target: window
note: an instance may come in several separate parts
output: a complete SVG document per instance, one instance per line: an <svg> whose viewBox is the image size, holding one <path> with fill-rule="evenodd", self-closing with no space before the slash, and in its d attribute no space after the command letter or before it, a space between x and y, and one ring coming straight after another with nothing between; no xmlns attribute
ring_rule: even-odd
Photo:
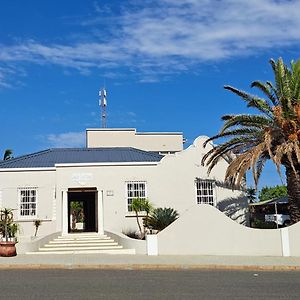
<svg viewBox="0 0 300 300"><path fill-rule="evenodd" d="M196 179L196 187L197 203L200 204L209 204L214 206L215 204L215 191L214 193L215 187L215 182L211 180L206 180Z"/></svg>
<svg viewBox="0 0 300 300"><path fill-rule="evenodd" d="M145 199L147 198L146 183L147 182L141 181L131 181L126 183L126 187L127 191L126 196L127 194L127 209L129 212L132 211L131 204L133 199L136 198Z"/></svg>
<svg viewBox="0 0 300 300"><path fill-rule="evenodd" d="M20 206L20 217L25 217L23 218L30 217L36 217L37 213L36 214L37 194L37 189L35 188L21 188L20 190L19 188Z"/></svg>

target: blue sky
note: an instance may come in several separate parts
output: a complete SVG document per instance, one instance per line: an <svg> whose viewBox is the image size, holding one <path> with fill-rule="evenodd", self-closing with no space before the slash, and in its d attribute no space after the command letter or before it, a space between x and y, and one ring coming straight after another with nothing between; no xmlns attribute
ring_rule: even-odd
<svg viewBox="0 0 300 300"><path fill-rule="evenodd" d="M281 56L288 62L299 58L300 34L300 1L262 0L142 0L115 1L109 0L81 0L63 1L13 0L0 2L0 56L1 142L0 151L9 148L13 149L15 156L51 147L63 147L84 146L84 128L100 126L98 99L98 90L105 84L108 91L108 127L135 127L140 131L183 131L190 144L199 135L214 135L221 126L220 116L229 113L238 113L247 111L242 101L222 88L225 83L243 89L250 90L249 84L254 80L273 80L268 60L272 57L276 59ZM260 185L272 185L281 183L272 166L267 168Z"/></svg>

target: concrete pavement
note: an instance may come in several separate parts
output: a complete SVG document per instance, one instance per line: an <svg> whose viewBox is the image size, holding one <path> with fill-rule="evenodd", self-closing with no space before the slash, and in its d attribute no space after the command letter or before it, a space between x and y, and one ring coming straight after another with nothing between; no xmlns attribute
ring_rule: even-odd
<svg viewBox="0 0 300 300"><path fill-rule="evenodd" d="M160 269L170 270L183 269L223 269L246 270L295 270L300 271L300 257L257 257L235 256L158 256L136 255L83 254L53 255L46 254L40 255L28 255L24 254L8 258L0 257L0 269L15 268L31 269L44 268L71 269L147 269L151 270Z"/></svg>

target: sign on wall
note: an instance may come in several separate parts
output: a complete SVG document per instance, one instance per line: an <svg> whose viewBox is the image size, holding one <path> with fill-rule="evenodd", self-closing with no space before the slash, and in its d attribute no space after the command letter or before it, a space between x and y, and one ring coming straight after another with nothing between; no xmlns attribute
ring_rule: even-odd
<svg viewBox="0 0 300 300"><path fill-rule="evenodd" d="M87 184L88 183L93 180L93 174L91 173L73 173L71 178L72 182L77 183L83 186Z"/></svg>

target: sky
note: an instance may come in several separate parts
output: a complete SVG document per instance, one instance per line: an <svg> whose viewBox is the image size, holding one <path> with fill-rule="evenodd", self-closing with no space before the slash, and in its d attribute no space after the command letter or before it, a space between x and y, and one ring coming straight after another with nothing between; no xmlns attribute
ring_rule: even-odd
<svg viewBox="0 0 300 300"><path fill-rule="evenodd" d="M122 1L106 0L77 0L67 1L12 0L0 2L0 98L1 134L0 153L9 148L14 150L14 156L21 155L53 147L84 147L85 128L101 127L98 91L105 86L107 90L107 126L115 128L135 128L139 131L179 131L184 133L188 146L199 135L213 136L223 126L220 119L223 114L242 113L249 111L242 100L222 88L227 84L251 92L250 83L255 80L273 80L269 59L282 57L286 63L299 58L300 40L300 0L127 0ZM281 184L281 180L270 163L261 178L260 186Z"/></svg>

